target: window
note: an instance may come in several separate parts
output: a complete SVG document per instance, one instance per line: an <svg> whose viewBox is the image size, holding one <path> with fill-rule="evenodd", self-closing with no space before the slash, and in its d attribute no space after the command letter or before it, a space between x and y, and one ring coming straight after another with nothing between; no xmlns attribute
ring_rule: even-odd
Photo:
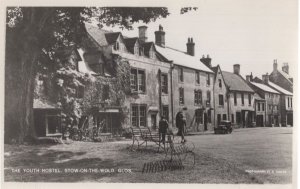
<svg viewBox="0 0 300 189"><path fill-rule="evenodd" d="M76 98L83 98L84 96L84 86L79 85L78 87L77 85L76 94Z"/></svg>
<svg viewBox="0 0 300 189"><path fill-rule="evenodd" d="M184 81L183 70L183 68L179 68L179 81L182 82Z"/></svg>
<svg viewBox="0 0 300 189"><path fill-rule="evenodd" d="M257 104L258 110L259 112L261 108L260 107L260 103Z"/></svg>
<svg viewBox="0 0 300 189"><path fill-rule="evenodd" d="M162 93L167 94L168 94L168 75L166 74L161 74L161 89Z"/></svg>
<svg viewBox="0 0 300 189"><path fill-rule="evenodd" d="M224 100L223 95L219 95L219 104L220 106L224 106Z"/></svg>
<svg viewBox="0 0 300 189"><path fill-rule="evenodd" d="M234 123L234 114L232 114L231 117L231 123Z"/></svg>
<svg viewBox="0 0 300 189"><path fill-rule="evenodd" d="M47 134L52 134L61 133L61 118L59 116L55 115L48 115L46 116L47 128Z"/></svg>
<svg viewBox="0 0 300 189"><path fill-rule="evenodd" d="M227 115L225 114L223 114L223 120L227 120Z"/></svg>
<svg viewBox="0 0 300 189"><path fill-rule="evenodd" d="M248 94L248 104L251 105L251 94Z"/></svg>
<svg viewBox="0 0 300 189"><path fill-rule="evenodd" d="M221 114L218 114L217 117L217 124L219 125L221 121Z"/></svg>
<svg viewBox="0 0 300 189"><path fill-rule="evenodd" d="M207 73L207 86L211 85L210 84L210 75L211 74Z"/></svg>
<svg viewBox="0 0 300 189"><path fill-rule="evenodd" d="M211 123L211 110L208 110L207 119L208 117L208 123Z"/></svg>
<svg viewBox="0 0 300 189"><path fill-rule="evenodd" d="M139 46L136 44L134 47L134 54L139 55Z"/></svg>
<svg viewBox="0 0 300 189"><path fill-rule="evenodd" d="M195 111L195 122L198 124L203 124L203 114L202 110L198 109Z"/></svg>
<svg viewBox="0 0 300 189"><path fill-rule="evenodd" d="M287 98L288 102L288 109L290 106L290 99L289 101L290 98L289 97Z"/></svg>
<svg viewBox="0 0 300 189"><path fill-rule="evenodd" d="M142 56L144 55L144 49L145 48L141 47L139 49L139 55Z"/></svg>
<svg viewBox="0 0 300 189"><path fill-rule="evenodd" d="M222 89L222 80L220 79L218 79L220 89L221 87Z"/></svg>
<svg viewBox="0 0 300 189"><path fill-rule="evenodd" d="M169 109L168 105L164 105L162 108L162 112L163 110L162 114L166 119L167 120L169 121Z"/></svg>
<svg viewBox="0 0 300 189"><path fill-rule="evenodd" d="M114 45L114 50L119 50L119 42L116 42Z"/></svg>
<svg viewBox="0 0 300 189"><path fill-rule="evenodd" d="M144 70L140 70L135 68L132 68L131 71L130 82L131 86L131 90L134 92L145 92L145 72Z"/></svg>
<svg viewBox="0 0 300 189"><path fill-rule="evenodd" d="M179 104L182 105L184 104L184 88L179 88Z"/></svg>
<svg viewBox="0 0 300 189"><path fill-rule="evenodd" d="M241 102L243 106L244 104L244 95L245 94L241 93Z"/></svg>
<svg viewBox="0 0 300 189"><path fill-rule="evenodd" d="M109 99L109 85L104 85L103 88L102 99L105 100Z"/></svg>
<svg viewBox="0 0 300 189"><path fill-rule="evenodd" d="M201 105L202 103L202 91L200 90L195 90L194 93L194 101L195 105Z"/></svg>
<svg viewBox="0 0 300 189"><path fill-rule="evenodd" d="M237 124L240 124L241 122L241 112L236 112L236 120Z"/></svg>
<svg viewBox="0 0 300 189"><path fill-rule="evenodd" d="M290 99L291 109L292 107L292 98L290 98Z"/></svg>
<svg viewBox="0 0 300 189"><path fill-rule="evenodd" d="M146 125L146 105L141 105L135 104L131 106L131 120L132 126L141 127L145 127Z"/></svg>
<svg viewBox="0 0 300 189"><path fill-rule="evenodd" d="M199 71L195 71L195 78L196 84L200 84L200 75Z"/></svg>
<svg viewBox="0 0 300 189"><path fill-rule="evenodd" d="M237 95L238 94L234 93L234 105L237 105Z"/></svg>
<svg viewBox="0 0 300 189"><path fill-rule="evenodd" d="M207 91L207 105L210 105L211 99L211 92L209 91Z"/></svg>
<svg viewBox="0 0 300 189"><path fill-rule="evenodd" d="M271 105L268 105L270 111L272 109Z"/></svg>
<svg viewBox="0 0 300 189"><path fill-rule="evenodd" d="M262 111L265 111L265 105L266 104L262 103Z"/></svg>

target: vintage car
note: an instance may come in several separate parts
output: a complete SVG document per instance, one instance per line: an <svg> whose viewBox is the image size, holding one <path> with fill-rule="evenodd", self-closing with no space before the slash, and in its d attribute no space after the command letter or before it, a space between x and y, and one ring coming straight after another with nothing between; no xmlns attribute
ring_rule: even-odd
<svg viewBox="0 0 300 189"><path fill-rule="evenodd" d="M214 133L217 134L229 134L231 133L233 129L231 125L231 121L227 120L224 120L220 122L217 127L214 128Z"/></svg>

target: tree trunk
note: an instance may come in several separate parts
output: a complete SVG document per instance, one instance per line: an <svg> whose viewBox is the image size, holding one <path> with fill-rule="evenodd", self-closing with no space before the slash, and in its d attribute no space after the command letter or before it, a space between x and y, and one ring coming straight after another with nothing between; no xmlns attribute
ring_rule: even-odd
<svg viewBox="0 0 300 189"><path fill-rule="evenodd" d="M23 39L23 46L17 46L7 45L6 52L6 62L5 69L6 73L5 82L5 142L8 143L13 141L19 143L23 143L25 137L30 136L35 137L35 134L33 126L33 102L35 70L35 66L37 63L37 59L39 52L35 46L37 45L29 39Z"/></svg>
<svg viewBox="0 0 300 189"><path fill-rule="evenodd" d="M33 104L34 90L37 62L41 51L38 38L39 30L40 21L45 18L37 16L34 9L29 8L24 11L23 26L19 28L7 28L6 35L5 79L5 143L15 142L16 143L23 143L25 138L28 136L35 138L36 135L33 123Z"/></svg>

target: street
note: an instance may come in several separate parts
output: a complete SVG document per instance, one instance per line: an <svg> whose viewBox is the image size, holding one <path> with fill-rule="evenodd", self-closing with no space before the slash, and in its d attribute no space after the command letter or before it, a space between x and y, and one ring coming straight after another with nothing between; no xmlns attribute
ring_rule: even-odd
<svg viewBox="0 0 300 189"><path fill-rule="evenodd" d="M94 142L73 142L69 144L49 145L37 145L33 146L25 145L20 146L12 145L5 145L5 159L4 163L5 169L5 181L16 181L31 182L35 181L48 182L114 182L139 183L144 182L163 183L243 183L291 183L292 179L292 128L247 128L234 130L232 134L225 135L205 134L191 136L187 136L188 143L192 142L195 146L194 152L196 153L196 163L195 167L188 167L183 170L168 170L155 173L141 173L144 163L162 160L165 154L156 152L154 146L142 147L142 150L130 151L131 140L98 143Z"/></svg>

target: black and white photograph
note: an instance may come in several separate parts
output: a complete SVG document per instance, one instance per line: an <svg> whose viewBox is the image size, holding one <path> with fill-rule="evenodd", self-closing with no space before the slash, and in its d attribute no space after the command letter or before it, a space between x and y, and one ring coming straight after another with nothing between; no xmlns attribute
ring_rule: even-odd
<svg viewBox="0 0 300 189"><path fill-rule="evenodd" d="M3 27L3 99L3 149L2 184L17 183L102 183L182 184L200 184L215 184L222 189L223 184L255 186L259 188L269 185L284 188L294 188L296 181L295 139L297 118L294 114L298 97L293 95L297 88L298 36L298 0L201 0L190 4L182 1L157 4L126 4L117 2L107 5L96 4L54 6L19 5L2 7L5 12Z"/></svg>

